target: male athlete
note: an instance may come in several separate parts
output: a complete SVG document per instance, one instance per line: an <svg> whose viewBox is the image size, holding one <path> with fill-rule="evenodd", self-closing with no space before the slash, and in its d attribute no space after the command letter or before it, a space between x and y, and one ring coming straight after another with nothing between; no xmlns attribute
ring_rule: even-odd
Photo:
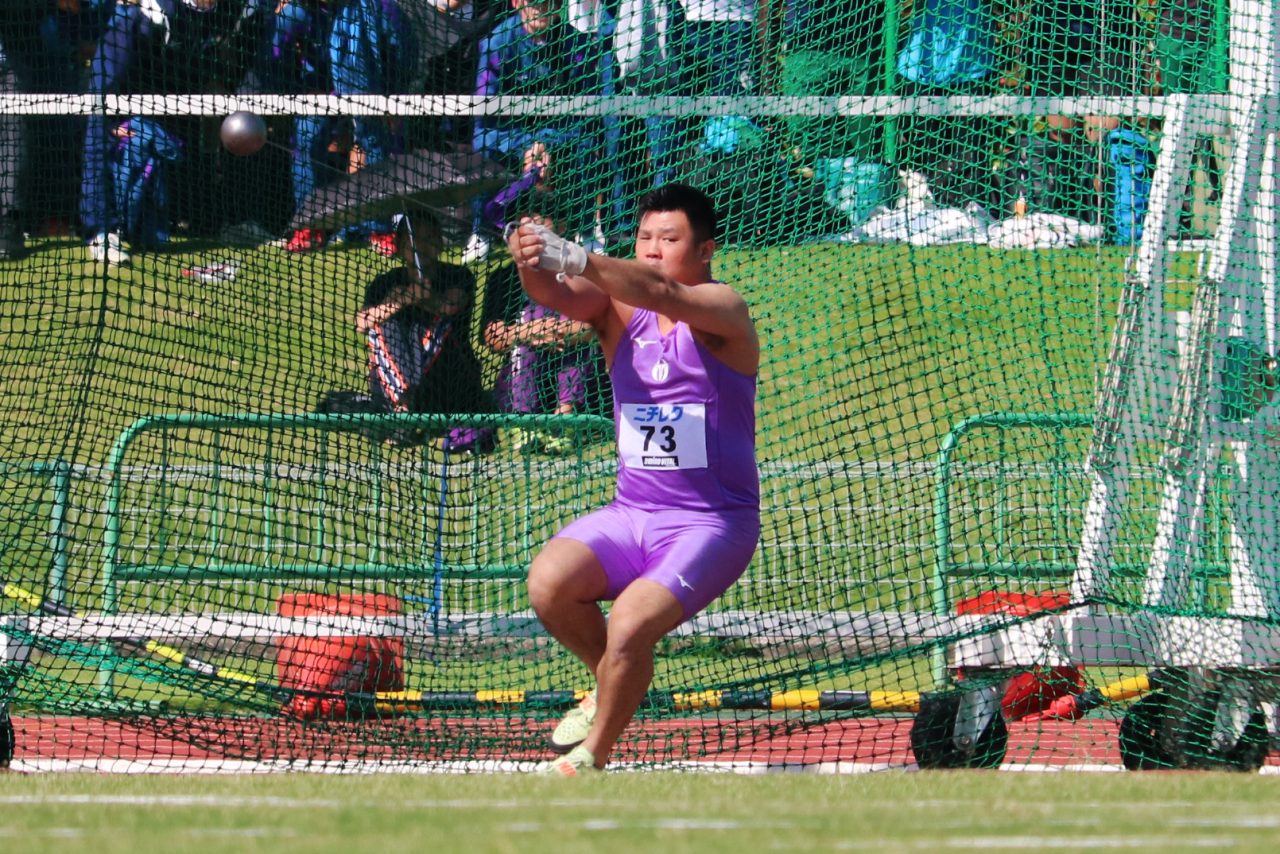
<svg viewBox="0 0 1280 854"><path fill-rule="evenodd" d="M746 302L731 288L710 278L717 219L707 195L687 185L670 184L649 192L639 203L635 261L594 255L528 219L508 234L508 247L519 269L522 285L533 300L573 320L590 323L600 340L613 384L618 457L617 492L613 502L568 524L532 561L528 584L531 603L546 629L590 669L597 689L567 715L551 735L551 748L564 756L538 766L541 773L574 776L603 768L616 742L643 700L653 677L653 648L664 635L699 612L737 580L753 556L759 537L759 485L754 453L754 404L760 345ZM598 602L613 600L607 622Z"/></svg>

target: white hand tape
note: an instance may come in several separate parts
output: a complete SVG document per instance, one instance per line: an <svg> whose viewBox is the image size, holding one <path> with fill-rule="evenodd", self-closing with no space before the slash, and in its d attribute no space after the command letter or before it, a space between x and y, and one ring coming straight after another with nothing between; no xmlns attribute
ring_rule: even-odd
<svg viewBox="0 0 1280 854"><path fill-rule="evenodd" d="M588 258L585 248L571 241L566 240L539 223L531 224L543 241L544 245L539 255L539 269L549 272L562 273L575 276L584 273Z"/></svg>

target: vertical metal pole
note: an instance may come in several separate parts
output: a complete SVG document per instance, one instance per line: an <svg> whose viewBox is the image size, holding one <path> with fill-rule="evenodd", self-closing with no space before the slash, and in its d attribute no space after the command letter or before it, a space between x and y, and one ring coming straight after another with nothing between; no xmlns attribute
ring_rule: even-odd
<svg viewBox="0 0 1280 854"><path fill-rule="evenodd" d="M65 526L70 494L70 484L71 466L65 461L57 458L52 465L53 504L50 521L50 541L52 553L52 560L47 595L52 602L60 605L65 603L67 597L66 582L68 566L68 546Z"/></svg>
<svg viewBox="0 0 1280 854"><path fill-rule="evenodd" d="M322 429L320 435L320 443L319 454L320 462L319 485L317 493L317 516L315 524L314 543L315 559L324 563L324 556L326 536L325 521L327 510L327 503L328 461L330 432L326 429Z"/></svg>
<svg viewBox="0 0 1280 854"><path fill-rule="evenodd" d="M382 459L381 446L379 442L371 439L370 446L371 467L373 472L372 494L371 498L373 506L373 528L367 561L372 565L378 565L382 559L382 537L384 526L389 523L384 512L383 502Z"/></svg>
<svg viewBox="0 0 1280 854"><path fill-rule="evenodd" d="M262 471L264 482L263 537L264 563L268 566L274 566L274 546L273 542L274 522L274 483L273 472L274 430L268 426L264 463Z"/></svg>
<svg viewBox="0 0 1280 854"><path fill-rule="evenodd" d="M896 90L896 65L900 34L900 0L890 0L885 5L885 11L883 27L883 54L881 68L881 90L883 94L893 94ZM883 126L883 154L885 164L892 166L897 161L897 131L898 121L896 116L887 116Z"/></svg>
<svg viewBox="0 0 1280 854"><path fill-rule="evenodd" d="M433 588L431 607L431 615L433 623L433 633L439 637L439 622L442 610L443 586L443 533L446 517L449 470L449 452L446 445L443 461L440 469L436 527L433 558L434 563Z"/></svg>
<svg viewBox="0 0 1280 854"><path fill-rule="evenodd" d="M934 531L935 547L933 568L932 603L934 615L943 620L949 615L950 603L947 587L951 572L950 549L950 504L949 489L951 477L951 457L959 443L961 433L968 425L963 422L944 436L937 458L934 509ZM947 685L948 675L945 649L937 647L932 654L932 669L935 691Z"/></svg>
<svg viewBox="0 0 1280 854"><path fill-rule="evenodd" d="M222 460L222 431L216 431L213 438L213 468L212 475L213 485L212 506L209 527L209 537L211 552L209 559L213 562L218 562L221 545L221 531L223 512L222 503L224 499L222 484L221 464Z"/></svg>

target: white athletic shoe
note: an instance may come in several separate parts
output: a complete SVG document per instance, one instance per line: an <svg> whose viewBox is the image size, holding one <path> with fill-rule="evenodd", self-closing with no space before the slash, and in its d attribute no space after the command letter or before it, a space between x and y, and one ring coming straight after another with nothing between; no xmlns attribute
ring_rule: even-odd
<svg viewBox="0 0 1280 854"><path fill-rule="evenodd" d="M572 777L599 773L601 769L595 768L595 759L592 753L580 745L567 754L556 759L540 763L534 773L543 776L549 776Z"/></svg>
<svg viewBox="0 0 1280 854"><path fill-rule="evenodd" d="M581 240L580 244L589 253L599 255L606 255L606 247L605 242L601 239L593 236Z"/></svg>
<svg viewBox="0 0 1280 854"><path fill-rule="evenodd" d="M118 233L110 233L100 233L93 238L89 244L90 254L93 261L114 266L128 265L131 261L128 254L123 248Z"/></svg>
<svg viewBox="0 0 1280 854"><path fill-rule="evenodd" d="M477 234L472 233L463 251L461 260L463 264L470 264L479 262L484 260L488 257L491 247L490 242L486 239Z"/></svg>
<svg viewBox="0 0 1280 854"><path fill-rule="evenodd" d="M552 751L559 754L570 753L584 741L589 733L595 718L597 709L596 700L596 691L592 690L584 697L579 704L569 711L555 728L549 739L549 745Z"/></svg>

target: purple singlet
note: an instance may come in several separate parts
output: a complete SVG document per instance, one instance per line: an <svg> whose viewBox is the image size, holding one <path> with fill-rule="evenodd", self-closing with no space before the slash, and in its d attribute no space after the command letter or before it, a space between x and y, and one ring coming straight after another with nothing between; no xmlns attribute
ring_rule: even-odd
<svg viewBox="0 0 1280 854"><path fill-rule="evenodd" d="M631 582L641 577L666 586L680 602L687 620L726 590L747 568L759 539L759 484L754 452L755 422L755 377L733 371L696 341L686 323L677 323L666 336L660 334L657 314L636 308L616 349L611 368L618 447L618 487L613 503L575 521L557 535L584 542L598 558L610 581L606 599L613 599Z"/></svg>
<svg viewBox="0 0 1280 854"><path fill-rule="evenodd" d="M610 371L614 392L614 417L618 435L619 469L617 502L650 510L678 508L703 510L759 508L759 485L754 453L755 427L755 376L746 376L729 368L697 342L687 324L678 322L666 336L660 335L658 317L651 311L636 309L618 345Z"/></svg>

